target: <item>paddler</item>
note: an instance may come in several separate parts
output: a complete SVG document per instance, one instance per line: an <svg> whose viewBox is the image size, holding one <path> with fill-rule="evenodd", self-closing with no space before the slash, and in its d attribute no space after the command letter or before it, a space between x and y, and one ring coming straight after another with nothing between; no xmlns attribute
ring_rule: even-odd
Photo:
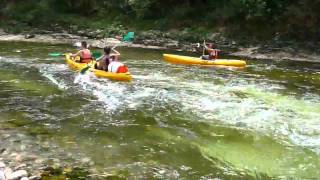
<svg viewBox="0 0 320 180"><path fill-rule="evenodd" d="M88 42L85 41L81 42L81 50L76 53L77 54L72 54L71 57L74 57L72 58L79 56L80 58L80 63L87 63L91 62L92 58L92 56L91 52L88 48L87 43Z"/></svg>
<svg viewBox="0 0 320 180"><path fill-rule="evenodd" d="M97 69L107 71L115 73L124 73L128 72L128 70L126 66L122 63L118 61L120 54L120 53L113 48L107 47L105 47L104 50L104 54L96 60L99 62L95 65L96 70ZM111 52L112 50L112 54Z"/></svg>
<svg viewBox="0 0 320 180"><path fill-rule="evenodd" d="M203 45L204 51L207 51L208 53L208 55L203 55L202 54L201 59L206 60L213 60L218 59L218 52L221 50L215 49L213 48L213 44L211 43L206 44L205 41Z"/></svg>

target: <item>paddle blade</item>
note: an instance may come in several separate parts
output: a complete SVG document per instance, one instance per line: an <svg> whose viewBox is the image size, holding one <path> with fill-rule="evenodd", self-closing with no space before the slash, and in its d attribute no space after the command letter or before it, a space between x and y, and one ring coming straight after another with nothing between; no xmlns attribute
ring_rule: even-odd
<svg viewBox="0 0 320 180"><path fill-rule="evenodd" d="M127 35L126 34L123 38L123 42L124 41L130 42L134 40L134 37L135 33L133 32L128 32Z"/></svg>
<svg viewBox="0 0 320 180"><path fill-rule="evenodd" d="M54 57L64 56L64 54L62 53L50 53L47 55Z"/></svg>
<svg viewBox="0 0 320 180"><path fill-rule="evenodd" d="M81 74L84 74L92 67L88 65L89 66L87 66L80 71Z"/></svg>
<svg viewBox="0 0 320 180"><path fill-rule="evenodd" d="M99 52L93 52L92 55L93 58L98 59L101 55L101 53Z"/></svg>

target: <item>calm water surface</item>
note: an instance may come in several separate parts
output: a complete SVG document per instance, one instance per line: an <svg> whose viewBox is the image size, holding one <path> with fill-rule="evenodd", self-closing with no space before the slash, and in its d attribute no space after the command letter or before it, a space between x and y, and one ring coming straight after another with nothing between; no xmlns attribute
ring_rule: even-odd
<svg viewBox="0 0 320 180"><path fill-rule="evenodd" d="M62 58L47 57L48 52L70 52L75 50L72 46L22 43L0 43L0 148L6 147L12 150L36 154L45 162L63 166L78 166L82 163L97 174L122 172L129 177L172 179L208 179L216 177L225 178L289 177L300 178L316 178L320 176L320 64L314 63L267 61L249 60L247 68L243 69L221 68L209 68L168 64L163 61L161 51L138 49L118 48L122 54L122 61L128 65L134 79L131 83L112 82L104 79L97 79L91 74L81 76L76 72L69 69Z"/></svg>

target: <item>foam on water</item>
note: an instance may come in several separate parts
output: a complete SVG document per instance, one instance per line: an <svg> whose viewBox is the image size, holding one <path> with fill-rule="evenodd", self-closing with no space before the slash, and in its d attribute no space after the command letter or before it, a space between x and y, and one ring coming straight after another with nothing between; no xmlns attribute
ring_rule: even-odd
<svg viewBox="0 0 320 180"><path fill-rule="evenodd" d="M155 92L155 88L138 88L133 91L130 90L130 86L128 83L114 82L108 80L102 79L96 79L92 73L88 73L84 75L77 75L74 82L80 85L83 89L92 93L99 101L104 103L107 110L111 113L122 108L126 107L133 108L142 103L142 99L148 98Z"/></svg>
<svg viewBox="0 0 320 180"><path fill-rule="evenodd" d="M105 104L105 110L111 114L124 108L136 109L147 103L150 106L154 102L165 102L179 105L178 108L185 112L191 112L196 116L198 120L208 122L217 121L228 124L236 125L240 122L247 128L286 140L299 146L307 147L315 152L319 153L320 145L320 123L317 122L320 116L319 110L320 104L313 99L320 99L317 95L308 93L308 97L304 99L297 99L293 97L280 94L277 91L285 88L276 83L261 81L253 85L248 85L248 79L240 79L236 81L231 81L221 85L197 81L192 81L178 80L160 72L134 76L138 79L132 84L113 82L106 80L99 80L91 74L76 76L74 82L78 84L85 90L97 98L97 100Z"/></svg>
<svg viewBox="0 0 320 180"><path fill-rule="evenodd" d="M220 122L237 126L240 123L247 128L272 136L282 137L299 146L308 146L313 149L320 149L320 121L320 105L319 101L310 101L307 99L320 99L317 95L309 93L307 95L315 98L304 98L298 99L293 96L284 95L278 92L285 88L278 81L272 82L262 79L251 84L252 77L244 78L239 78L235 80L227 81L223 84L215 84L211 82L204 82L200 80L185 80L165 74L161 72L150 72L152 73L142 75L136 74L132 84L126 83L113 82L108 80L98 80L92 74L86 75L78 75L74 82L79 84L84 89L91 92L99 101L104 103L106 108L111 113L118 110L128 108L139 108L145 104L149 104L150 108L161 106L161 103L178 104L177 108L187 113L191 113L196 116L199 121L214 122ZM217 80L222 77L216 77ZM153 105L156 101L157 105Z"/></svg>
<svg viewBox="0 0 320 180"><path fill-rule="evenodd" d="M106 108L107 109L112 112L113 111L114 111L119 107L120 107L122 103L121 98L121 94L123 94L126 89L125 86L121 86L120 84L115 82L111 82L108 80L102 80L95 78L95 76L91 73L87 73L83 75L79 73L75 78L73 82L81 86L81 88L95 96L98 100L99 101L104 103Z"/></svg>
<svg viewBox="0 0 320 180"><path fill-rule="evenodd" d="M320 121L320 103L311 102L303 99L297 99L294 97L282 95L272 91L273 87L269 85L269 88L257 85L241 87L237 86L235 87L215 85L216 88L212 88L199 84L198 89L207 89L204 91L199 91L206 96L195 97L189 94L184 94L185 98L181 98L183 106L187 109L193 112L202 119L213 120L218 120L230 124L236 124L240 122L253 129L267 134L273 136L284 136L290 139L294 144L302 146L307 146L320 148ZM239 93L243 93L244 98L240 98L234 95L235 90ZM276 86L274 89L280 88ZM212 93L208 93L211 89Z"/></svg>
<svg viewBox="0 0 320 180"><path fill-rule="evenodd" d="M22 59L18 58L14 58L10 57L11 58L7 57L0 57L1 61L1 62L12 63L18 63L25 64L25 63Z"/></svg>
<svg viewBox="0 0 320 180"><path fill-rule="evenodd" d="M51 65L43 64L38 64L39 71L42 75L43 76L50 80L50 81L56 85L61 89L68 89L68 87L66 83L65 83L63 79L57 77L56 74L60 73L61 72L65 72L67 68L66 65L62 64L49 64Z"/></svg>

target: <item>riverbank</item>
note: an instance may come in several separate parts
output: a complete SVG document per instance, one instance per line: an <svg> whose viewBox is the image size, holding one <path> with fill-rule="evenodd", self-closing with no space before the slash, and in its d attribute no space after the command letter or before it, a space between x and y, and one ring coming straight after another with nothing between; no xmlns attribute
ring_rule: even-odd
<svg viewBox="0 0 320 180"><path fill-rule="evenodd" d="M195 52L202 52L201 48L197 48L196 43L184 42L172 39L177 32L171 32L165 33L158 31L152 31L137 33L133 43L120 43L119 39L111 38L105 38L100 35L99 30L86 32L84 31L78 31L77 33L73 34L67 31L63 30L59 32L45 31L24 32L19 34L13 34L5 32L0 29L0 41L13 41L46 43L59 44L72 44L80 41L85 40L92 46L90 47L102 48L108 45L111 46L118 44L118 46L151 49L173 50ZM227 39L218 33L213 33L210 37L209 41L215 43L216 47L222 50L223 55L231 56L235 56L246 59L282 60L287 60L309 62L320 62L320 56L318 52L309 51L296 47L276 44L246 45L240 45L235 41Z"/></svg>
<svg viewBox="0 0 320 180"><path fill-rule="evenodd" d="M21 166L16 167L14 171L9 167L6 166L6 164L0 161L0 180L32 180L41 179L41 177L39 176L32 176L28 177L28 172L22 168L24 168L27 166L24 164L19 165Z"/></svg>

